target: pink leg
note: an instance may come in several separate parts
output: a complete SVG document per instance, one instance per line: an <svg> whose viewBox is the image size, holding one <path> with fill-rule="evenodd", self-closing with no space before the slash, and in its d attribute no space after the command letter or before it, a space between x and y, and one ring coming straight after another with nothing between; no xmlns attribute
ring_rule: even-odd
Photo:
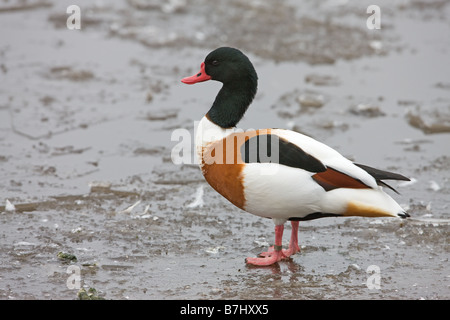
<svg viewBox="0 0 450 320"><path fill-rule="evenodd" d="M259 266L267 266L275 263L285 258L282 251L282 238L284 227L284 225L276 225L275 228L275 243L274 250L270 252L265 256L261 258L251 258L251 257L246 259L246 263L249 264Z"/></svg>
<svg viewBox="0 0 450 320"><path fill-rule="evenodd" d="M299 221L291 221L291 224L292 228L289 247L287 250L283 249L282 252L285 257L289 257L294 254L301 251L298 245L298 235ZM270 247L268 252L264 252L259 255L262 257L270 256L273 253L274 249L273 245L272 247Z"/></svg>
<svg viewBox="0 0 450 320"><path fill-rule="evenodd" d="M291 221L291 224L292 228L290 241L289 248L288 250L283 250L283 254L287 257L288 257L298 252L300 252L300 249L298 243L298 235L299 221Z"/></svg>

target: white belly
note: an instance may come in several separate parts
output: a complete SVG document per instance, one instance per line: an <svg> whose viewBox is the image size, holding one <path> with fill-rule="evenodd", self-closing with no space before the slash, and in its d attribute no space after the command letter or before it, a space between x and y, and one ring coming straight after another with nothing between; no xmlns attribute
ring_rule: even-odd
<svg viewBox="0 0 450 320"><path fill-rule="evenodd" d="M311 213L317 212L321 212L321 202L325 193L324 189L317 184L311 177L312 174L306 171L271 163L264 164L256 163L251 163L246 165L243 171L243 182L245 193L245 210L253 214L264 217L269 217L275 219L286 219L294 217L303 217Z"/></svg>

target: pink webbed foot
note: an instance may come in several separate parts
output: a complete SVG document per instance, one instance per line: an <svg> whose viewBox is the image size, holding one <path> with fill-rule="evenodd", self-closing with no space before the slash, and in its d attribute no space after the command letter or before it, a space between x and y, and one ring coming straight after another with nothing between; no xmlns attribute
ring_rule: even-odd
<svg viewBox="0 0 450 320"><path fill-rule="evenodd" d="M281 250L279 251L274 250L270 252L265 252L268 254L263 257L259 258L254 258L250 257L246 259L246 263L251 265L260 266L268 266L280 261L285 258L286 258Z"/></svg>
<svg viewBox="0 0 450 320"><path fill-rule="evenodd" d="M271 255L272 255L272 254L274 251L274 246L270 246L272 247L269 247L268 251L264 252L262 252L257 256L260 257L267 257Z"/></svg>
<svg viewBox="0 0 450 320"><path fill-rule="evenodd" d="M280 225L275 226L275 246L270 247L268 251L260 254L258 258L247 258L245 263L258 266L267 266L273 264L282 260L288 258L292 255L300 251L298 244L298 229L299 221L291 221L292 228L291 237L289 247L288 249L282 249L281 247L282 237L284 226Z"/></svg>

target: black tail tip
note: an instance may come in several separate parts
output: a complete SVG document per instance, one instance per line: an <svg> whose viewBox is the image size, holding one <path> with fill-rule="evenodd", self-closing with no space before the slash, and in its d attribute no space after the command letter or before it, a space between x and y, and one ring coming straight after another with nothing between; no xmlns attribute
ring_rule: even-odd
<svg viewBox="0 0 450 320"><path fill-rule="evenodd" d="M402 211L404 212L401 212L397 214L399 217L404 219L410 217L410 215L406 212Z"/></svg>

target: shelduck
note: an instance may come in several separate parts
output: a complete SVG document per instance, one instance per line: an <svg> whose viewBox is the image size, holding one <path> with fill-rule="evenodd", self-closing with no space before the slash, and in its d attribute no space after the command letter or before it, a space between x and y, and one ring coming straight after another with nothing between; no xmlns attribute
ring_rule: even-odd
<svg viewBox="0 0 450 320"><path fill-rule="evenodd" d="M259 256L245 259L247 264L262 266L271 265L300 251L298 244L298 222L326 217L349 216L378 217L410 217L394 199L382 190L382 185L396 191L382 180L410 180L405 176L354 163L326 145L298 132L281 129L240 130L236 127L251 103L257 91L257 74L250 60L238 49L227 47L221 47L208 54L201 66L199 73L181 80L186 84L193 84L209 80L214 80L224 83L209 110L199 123L196 138L196 149L201 170L207 182L219 193L237 207L258 216L272 219L275 225L275 245ZM289 246L286 250L281 247L284 225L288 220L292 226Z"/></svg>

